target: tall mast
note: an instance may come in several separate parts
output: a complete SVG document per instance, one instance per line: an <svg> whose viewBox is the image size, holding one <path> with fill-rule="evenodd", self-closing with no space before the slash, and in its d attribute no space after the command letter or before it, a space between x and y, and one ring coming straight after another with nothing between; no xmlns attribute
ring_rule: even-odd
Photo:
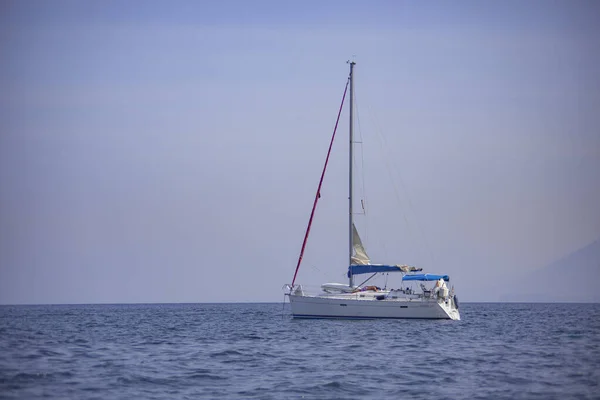
<svg viewBox="0 0 600 400"><path fill-rule="evenodd" d="M354 61L349 61L350 67L350 89L349 94L350 98L349 107L349 197L348 195L349 203L349 266L352 266L353 246L353 184L353 141L353 103L354 97L353 93L354 89L353 85L353 70L355 63ZM353 287L353 278L352 274L349 274L349 286Z"/></svg>

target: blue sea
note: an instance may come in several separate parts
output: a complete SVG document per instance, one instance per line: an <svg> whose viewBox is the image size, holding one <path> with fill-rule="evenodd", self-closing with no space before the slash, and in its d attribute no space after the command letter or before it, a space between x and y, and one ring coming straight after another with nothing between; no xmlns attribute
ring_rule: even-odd
<svg viewBox="0 0 600 400"><path fill-rule="evenodd" d="M0 399L15 399L378 399L600 399L600 304L558 304L470 303L461 304L462 321L426 320L386 320L364 321L332 320L294 320L290 318L289 304L167 304L0 306Z"/></svg>

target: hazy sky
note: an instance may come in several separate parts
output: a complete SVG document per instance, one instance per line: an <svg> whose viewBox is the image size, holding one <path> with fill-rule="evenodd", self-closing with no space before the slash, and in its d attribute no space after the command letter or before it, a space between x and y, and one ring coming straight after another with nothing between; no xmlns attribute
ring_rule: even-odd
<svg viewBox="0 0 600 400"><path fill-rule="evenodd" d="M393 1L237 1L128 1L4 1L0 6L0 303L282 301L282 284L290 283L348 71L345 60L356 57L357 134L364 144L357 147L357 166L365 174L357 173L357 200L366 194L367 216L356 218L372 261L416 264L433 273L448 273L463 301L496 300L494 288L521 272L537 269L600 238L600 4L594 1L410 2ZM317 284L327 281L345 282L347 251L347 110L343 118L298 283Z"/></svg>

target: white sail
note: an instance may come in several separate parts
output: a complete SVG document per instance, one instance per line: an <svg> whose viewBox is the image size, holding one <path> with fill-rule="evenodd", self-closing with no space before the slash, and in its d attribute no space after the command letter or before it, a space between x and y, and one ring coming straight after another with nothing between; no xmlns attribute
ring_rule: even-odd
<svg viewBox="0 0 600 400"><path fill-rule="evenodd" d="M370 264L370 260L364 248L361 240L356 228L353 223L353 244L354 254L351 259L353 265L366 265Z"/></svg>

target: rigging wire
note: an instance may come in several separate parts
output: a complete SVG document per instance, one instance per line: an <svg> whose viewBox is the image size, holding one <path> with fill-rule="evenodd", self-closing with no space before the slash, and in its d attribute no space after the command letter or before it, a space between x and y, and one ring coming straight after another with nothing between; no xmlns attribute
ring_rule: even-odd
<svg viewBox="0 0 600 400"><path fill-rule="evenodd" d="M361 173L361 187L362 191L361 196L361 206L363 211L362 214L366 215L366 206L365 208L367 194L365 180L365 173L364 150L364 143L358 108L357 106L355 111L357 118L358 131L360 138L360 142L353 142L360 145L361 167L360 169ZM356 89L354 88L353 92L354 100L353 98L354 104L357 104L356 95ZM356 166L356 158L353 161Z"/></svg>
<svg viewBox="0 0 600 400"><path fill-rule="evenodd" d="M333 280L331 276L328 274L324 272L318 268L314 265L310 264L312 265L309 265L311 268L319 273L324 277L327 279L325 280L331 281Z"/></svg>
<svg viewBox="0 0 600 400"><path fill-rule="evenodd" d="M366 104L369 116L375 128L375 131L378 143L382 151L385 166L393 187L396 198L399 204L402 203L400 194L395 181L399 181L401 186L406 195L406 199L408 203L409 209L416 218L410 195L400 173L396 173L398 179L394 179L393 171L397 171L390 164L389 160L393 160L389 152L390 147L381 128L377 122L373 110L369 104ZM419 233L425 251L429 257L431 263L434 264L434 258L426 236L420 224L416 223L418 233ZM411 234L410 236L414 239L413 228L409 222L406 215L403 211L402 214L403 218L408 229ZM384 248L385 253L385 245L380 239L380 241ZM357 120L359 117L357 109ZM358 123L360 129L360 119Z"/></svg>
<svg viewBox="0 0 600 400"><path fill-rule="evenodd" d="M386 168L391 180L397 200L401 203L401 198L393 175L395 170L388 161L388 159L392 159L386 151L389 149L389 145L381 128L377 123L373 115L373 111L368 103L367 106L372 120L376 128L376 131L380 146L383 152L386 152L388 156L383 156ZM434 258L427 240L421 226L417 222L416 226L425 247L425 250L429 257L432 264L434 264ZM397 177L403 190L406 194L406 198L410 210L413 215L416 215L409 193L399 172L397 173ZM405 213L401 213L405 222L409 230L412 230L411 224L409 223Z"/></svg>
<svg viewBox="0 0 600 400"><path fill-rule="evenodd" d="M362 171L361 169L362 175L362 184L364 192L365 202L367 198L365 186L364 150L364 149L361 145L361 154L363 166ZM383 249L384 258L388 258L388 252L385 244L381 237L377 237L379 238L378 242ZM361 136L361 144L362 142L362 131L361 127L360 118L359 107L357 106L356 114L357 116L357 124L359 128L359 132ZM368 235L368 218L365 218L365 229ZM404 213L403 216L408 227L408 222ZM390 174L390 181L394 182ZM356 105L356 99L355 102ZM366 210L365 213L366 216ZM410 225L409 228L410 230ZM398 197L399 200L399 196Z"/></svg>
<svg viewBox="0 0 600 400"><path fill-rule="evenodd" d="M324 165L317 190L315 196L309 220L298 260L296 269L293 278L291 287L293 287L296 279L299 268L301 264L311 227L316 208L318 201L321 196L320 192L329 160L339 121L342 111L344 102L351 77L349 76L347 80L337 117L333 132Z"/></svg>
<svg viewBox="0 0 600 400"><path fill-rule="evenodd" d="M360 287L366 283L370 280L375 276L377 275L377 272L376 272L356 287Z"/></svg>
<svg viewBox="0 0 600 400"><path fill-rule="evenodd" d="M360 141L355 143L360 144L361 168L360 167L361 175L361 207L362 211L360 214L364 216L364 240L367 245L369 242L369 218L367 218L367 196L365 175L364 148L364 141L360 121L359 109L358 105L355 110ZM353 88L353 102L357 105L356 94L356 88ZM352 161L356 166L356 158ZM353 151L353 157L355 157L355 153Z"/></svg>

